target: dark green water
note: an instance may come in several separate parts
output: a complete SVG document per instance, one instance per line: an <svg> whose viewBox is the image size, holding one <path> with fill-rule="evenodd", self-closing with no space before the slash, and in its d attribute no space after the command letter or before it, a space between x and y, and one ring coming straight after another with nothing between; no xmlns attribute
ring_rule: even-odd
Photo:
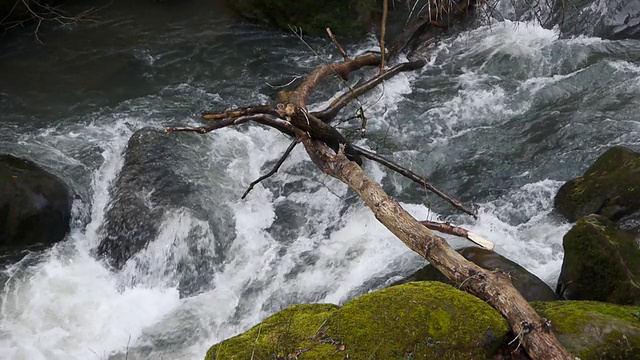
<svg viewBox="0 0 640 360"><path fill-rule="evenodd" d="M129 348L128 359L199 359L210 345L244 330L281 308L299 302L343 302L363 292L380 287L420 267L424 263L385 230L347 188L317 171L298 148L274 178L255 188L246 200L239 199L249 182L265 172L287 146L289 140L272 130L251 125L227 129L205 136L176 134L181 144L166 165L199 189L199 198L167 207L162 218L145 219L159 227L158 236L120 271L111 271L92 252L101 239L106 207L114 201L109 189L115 184L129 137L139 128L198 123L200 111L271 102L275 91L267 84L284 84L322 63L339 60L328 40L308 39L311 50L293 35L241 22L223 8L203 1L180 3L116 2L100 12L98 22L42 29L40 46L28 32L7 37L0 46L0 151L30 158L64 179L75 189L74 222L68 239L42 255L7 269L0 306L0 352L12 359L60 359L119 358ZM590 162L612 145L625 145L640 151L638 111L640 104L640 43L584 37L560 40L557 33L530 23L507 22L477 29L438 45L424 71L400 75L361 99L370 121L365 139L353 139L429 177L434 184L480 209L478 221L459 215L424 190L374 164L364 167L418 218L449 219L496 242L496 251L515 260L554 286L562 260L561 238L570 226L552 213L552 198L562 182L583 172ZM219 233L215 217L201 214L211 203L210 212L229 212L232 237ZM350 53L376 48L374 40L348 46ZM334 81L315 98L319 102L341 86ZM347 121L339 126L347 132L359 125ZM455 246L467 245L460 240L450 239Z"/></svg>

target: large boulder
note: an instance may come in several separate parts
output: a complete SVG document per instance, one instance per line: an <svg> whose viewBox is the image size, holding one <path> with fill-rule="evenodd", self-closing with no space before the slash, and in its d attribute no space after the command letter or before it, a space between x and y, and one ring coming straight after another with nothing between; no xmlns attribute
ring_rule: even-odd
<svg viewBox="0 0 640 360"><path fill-rule="evenodd" d="M508 328L500 314L478 298L438 282L418 282L392 287L361 296L340 307L324 304L292 306L270 317L246 332L211 347L206 356L206 360L243 359L343 359L347 358L356 359L489 359L507 338Z"/></svg>
<svg viewBox="0 0 640 360"><path fill-rule="evenodd" d="M611 39L640 39L640 5L637 1L619 0L574 0L569 3L565 0L555 0L550 18L546 26L551 27L558 26L564 35L584 35L601 37Z"/></svg>
<svg viewBox="0 0 640 360"><path fill-rule="evenodd" d="M189 170L194 166L194 160L201 156L188 144L189 134L166 133L158 129L144 128L135 132L128 142L123 166L117 178L110 189L110 202L106 210L104 223L99 231L101 239L96 252L116 269L121 269L129 259L157 238L165 217L173 211L188 209L196 218L208 222L216 236L223 237L227 230L228 217L225 204L219 203L217 199L210 199L192 178ZM221 245L217 241L215 246Z"/></svg>
<svg viewBox="0 0 640 360"><path fill-rule="evenodd" d="M595 302L581 301L558 301L556 302L532 303L534 309L543 317L550 321L552 330L561 344L572 354L582 360L623 360L640 359L640 307L622 306Z"/></svg>
<svg viewBox="0 0 640 360"><path fill-rule="evenodd" d="M609 220L601 216L593 214L580 219L577 223L564 237L563 244L565 253L561 273L559 278L557 291L563 298L571 300L593 300L625 305L640 305L640 251L632 235L620 229Z"/></svg>
<svg viewBox="0 0 640 360"><path fill-rule="evenodd" d="M583 176L569 181L560 188L554 200L554 207L571 222L577 221L581 217L593 213L602 215L610 219L615 220L632 213L640 209L640 154L622 146L617 146L609 149L596 160L587 170Z"/></svg>
<svg viewBox="0 0 640 360"><path fill-rule="evenodd" d="M516 263L495 252L477 247L468 247L457 251L468 260L485 269L490 270L498 269L510 275L514 286L528 301L551 301L559 299L554 291L543 281ZM431 265L427 265L414 273L396 284L398 284L414 281L438 281L454 285L441 272Z"/></svg>
<svg viewBox="0 0 640 360"><path fill-rule="evenodd" d="M235 0L230 2L242 15L250 19L270 24L288 30L290 26L302 28L304 33L316 35L326 34L324 30L328 27L340 36L353 35L360 35L369 30L372 23L376 22L379 16L374 16L381 8L382 2L376 2L368 0L330 0L326 1L308 0L289 1L285 0Z"/></svg>
<svg viewBox="0 0 640 360"><path fill-rule="evenodd" d="M71 217L72 196L70 190L62 180L46 171L32 161L19 158L9 155L0 155L0 252L23 249L41 245L48 245L62 240L68 231Z"/></svg>

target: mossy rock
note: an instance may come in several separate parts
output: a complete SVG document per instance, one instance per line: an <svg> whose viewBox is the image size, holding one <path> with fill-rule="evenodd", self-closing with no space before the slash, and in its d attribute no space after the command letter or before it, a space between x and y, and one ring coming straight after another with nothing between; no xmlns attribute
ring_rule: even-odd
<svg viewBox="0 0 640 360"><path fill-rule="evenodd" d="M506 339L508 328L500 314L478 298L439 282L418 282L392 287L361 296L339 308L333 305L300 305L291 307L276 314L244 333L215 345L208 351L206 359L293 359L365 359L489 359Z"/></svg>
<svg viewBox="0 0 640 360"><path fill-rule="evenodd" d="M321 35L326 36L325 30L328 26L337 36L359 36L368 31L374 19L374 14L380 10L382 2L377 2L369 0L329 0L325 1L309 0L288 1L282 0L239 0L230 2L242 15L250 19L270 24L288 30L290 26L302 28L304 34Z"/></svg>
<svg viewBox="0 0 640 360"><path fill-rule="evenodd" d="M533 308L543 317L551 321L553 331L560 342L570 353L582 360L621 360L640 359L640 308L633 306L624 306L588 301L558 301L554 302L532 303Z"/></svg>
<svg viewBox="0 0 640 360"><path fill-rule="evenodd" d="M550 301L559 300L554 291L543 281L516 263L493 251L475 247L468 247L456 251L468 260L485 269L490 270L500 269L502 271L509 274L514 287L523 295L527 301ZM444 276L439 270L429 264L420 269L405 279L401 280L394 285L405 283L411 281L440 281L452 285L456 285Z"/></svg>
<svg viewBox="0 0 640 360"><path fill-rule="evenodd" d="M640 252L633 236L619 229L614 223L602 216L593 214L580 219L577 223L564 237L563 244L565 254L558 284L558 291L563 293L564 298L572 300L593 300L626 305L640 305Z"/></svg>
<svg viewBox="0 0 640 360"><path fill-rule="evenodd" d="M301 350L311 347L310 351L305 352L305 356L312 360L316 354L336 351L333 345L320 343L316 340L316 333L323 327L330 315L337 310L339 306L328 304L304 304L292 306L275 314L244 333L215 345L208 350L205 360L241 359L270 360L280 358L287 358Z"/></svg>
<svg viewBox="0 0 640 360"><path fill-rule="evenodd" d="M598 158L588 169L583 176L569 181L560 188L555 198L554 203L555 208L570 221L575 221L583 216L593 213L599 214L614 220L640 209L640 154L621 146L611 148Z"/></svg>

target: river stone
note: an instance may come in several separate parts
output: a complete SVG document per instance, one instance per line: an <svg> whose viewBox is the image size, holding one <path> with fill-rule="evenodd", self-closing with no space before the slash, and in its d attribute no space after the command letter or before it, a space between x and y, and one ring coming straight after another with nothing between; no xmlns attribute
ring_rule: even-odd
<svg viewBox="0 0 640 360"><path fill-rule="evenodd" d="M593 213L599 214L614 220L640 209L640 154L621 146L617 146L609 149L596 160L587 170L583 176L569 181L560 188L554 200L554 205L557 211L572 222L583 216Z"/></svg>
<svg viewBox="0 0 640 360"><path fill-rule="evenodd" d="M415 282L392 287L361 296L340 307L324 304L298 305L290 307L270 317L246 332L211 347L206 356L206 360L241 359L293 359L290 354L298 354L297 358L308 359L437 359L464 360L490 358L506 338L508 331L506 323L499 313L484 302L471 295L439 282Z"/></svg>
<svg viewBox="0 0 640 360"><path fill-rule="evenodd" d="M326 36L325 28L329 27L337 36L361 35L370 29L371 24L377 20L379 16L374 17L374 13L380 10L382 2L376 2L368 0L329 0L325 1L309 0L299 0L295 1L283 0L234 0L229 3L234 7L246 18L273 25L289 31L291 26L301 28L304 33L315 35Z"/></svg>
<svg viewBox="0 0 640 360"><path fill-rule="evenodd" d="M620 229L611 221L601 216L593 214L580 219L574 227L563 237L563 244L565 253L557 290L566 300L593 300L625 305L640 305L640 251L632 235Z"/></svg>
<svg viewBox="0 0 640 360"><path fill-rule="evenodd" d="M0 250L1 254L9 250L18 250L32 247L36 245L48 245L62 240L68 231L71 215L72 198L70 190L62 180L46 171L32 161L19 158L9 155L0 155Z"/></svg>
<svg viewBox="0 0 640 360"><path fill-rule="evenodd" d="M573 0L569 3L565 0L555 0L550 18L545 27L552 28L559 25L561 33L568 36L579 35L595 36L610 39L640 39L640 3L636 1L622 0Z"/></svg>
<svg viewBox="0 0 640 360"><path fill-rule="evenodd" d="M468 247L457 251L468 260L485 269L490 270L499 269L504 272L510 274L512 283L517 290L524 296L527 301L550 301L559 300L554 291L543 281L516 263L497 253L492 251L476 247ZM446 278L441 272L431 265L427 265L396 284L405 283L411 281L438 281L453 285L453 282Z"/></svg>
<svg viewBox="0 0 640 360"><path fill-rule="evenodd" d="M106 210L104 223L99 230L101 240L97 248L98 255L105 258L108 263L116 269L120 269L135 254L146 247L148 243L156 239L165 216L170 211L174 209L188 208L195 211L201 218L206 219L209 214L197 206L197 198L205 197L198 194L199 190L189 178L184 175L183 168L191 166L190 161L200 155L186 145L185 139L178 134L144 127L133 134L128 143L122 168L110 190L110 202ZM209 217L216 217L214 213Z"/></svg>
<svg viewBox="0 0 640 360"><path fill-rule="evenodd" d="M596 302L584 301L558 301L554 302L534 303L532 305L539 314L550 321L552 330L561 344L573 355L582 360L623 360L640 359L640 307L630 306L621 306Z"/></svg>

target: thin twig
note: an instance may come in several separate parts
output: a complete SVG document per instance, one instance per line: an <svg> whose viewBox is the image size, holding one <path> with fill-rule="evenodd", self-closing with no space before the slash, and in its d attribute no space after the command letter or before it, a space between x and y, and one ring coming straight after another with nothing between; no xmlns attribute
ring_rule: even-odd
<svg viewBox="0 0 640 360"><path fill-rule="evenodd" d="M291 81L283 85L273 85L267 82L264 83L274 90L285 88L292 84L296 81L302 78L302 76L295 76Z"/></svg>
<svg viewBox="0 0 640 360"><path fill-rule="evenodd" d="M203 120L217 120L229 118L233 118L242 116L258 114L268 114L277 115L275 109L270 105L258 105L256 106L251 106L239 108L228 110L221 112L204 112L201 114Z"/></svg>
<svg viewBox="0 0 640 360"><path fill-rule="evenodd" d="M267 116L260 113L260 115L252 115L226 119L221 121L216 122L210 125L198 127L165 127L165 132L197 132L203 134L210 132L214 130L230 126L241 124L251 120L255 117L262 116Z"/></svg>
<svg viewBox="0 0 640 360"><path fill-rule="evenodd" d="M369 159L379 163L396 172L406 177L422 186L432 192L446 201L455 208L476 218L478 218L474 211L464 206L460 201L453 198L441 191L431 184L423 177L415 173L410 170L399 165L394 162L363 148L353 145L351 146L361 155Z"/></svg>
<svg viewBox="0 0 640 360"><path fill-rule="evenodd" d="M125 355L125 360L128 360L129 348L131 338L131 334L129 334L129 336L126 348Z"/></svg>
<svg viewBox="0 0 640 360"><path fill-rule="evenodd" d="M244 193L241 198L244 199L254 187L256 185L262 181L274 175L279 169L283 163L298 143L297 139L294 139L290 144L281 157L272 169L267 174L263 175L256 180L250 183L249 187L247 189Z"/></svg>
<svg viewBox="0 0 640 360"><path fill-rule="evenodd" d="M326 123L330 122L337 114L341 109L348 105L350 101L372 89L385 80L390 78L403 71L409 71L418 69L426 65L426 61L422 59L415 61L400 63L385 72L374 77L357 87L345 92L337 98L325 109L312 114Z"/></svg>
<svg viewBox="0 0 640 360"><path fill-rule="evenodd" d="M381 54L380 67L380 74L384 73L385 63L385 44L386 28L388 9L388 0L383 0L383 11L381 28L380 39L380 50Z"/></svg>
<svg viewBox="0 0 640 360"><path fill-rule="evenodd" d="M261 332L262 326L262 324L260 324L260 325L257 336L256 337L256 341L255 339L254 345L252 350L251 359L252 360L254 359L255 349L256 346Z"/></svg>
<svg viewBox="0 0 640 360"><path fill-rule="evenodd" d="M326 31L328 34L333 43L336 47L339 52L343 57L344 61L348 61L350 60L348 56L342 46L340 45L335 36L332 32L330 28L326 28Z"/></svg>

